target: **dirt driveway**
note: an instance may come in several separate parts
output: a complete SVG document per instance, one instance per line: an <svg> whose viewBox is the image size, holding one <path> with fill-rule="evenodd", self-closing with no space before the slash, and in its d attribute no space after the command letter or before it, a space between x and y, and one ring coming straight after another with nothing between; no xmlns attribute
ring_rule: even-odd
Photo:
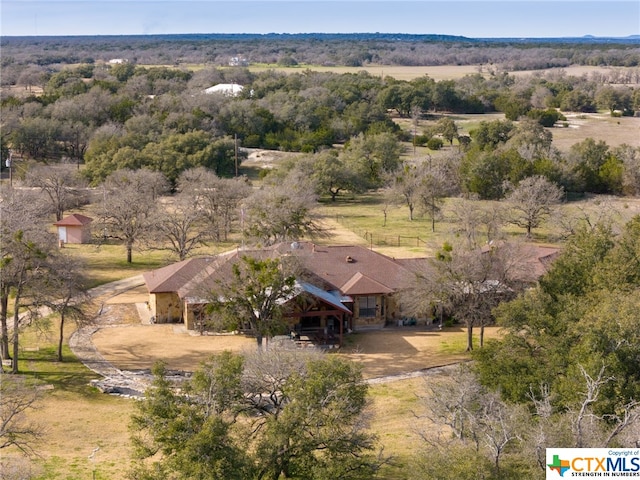
<svg viewBox="0 0 640 480"><path fill-rule="evenodd" d="M138 370L149 369L158 358L164 360L170 369L192 371L210 355L224 350L239 351L256 348L255 339L241 335L209 335L203 336L188 331L180 324L148 325L140 324L135 303L112 304L113 314L124 320L124 324L108 326L97 331L92 338L94 345L106 360L121 370ZM433 367L445 365L467 359L464 349L466 344L466 330L462 328L449 328L441 331L424 327L394 327L380 330L352 334L345 337L345 345L339 353L362 364L365 378L372 378L409 373ZM496 327L488 329L485 335L490 337L498 335ZM129 295L129 300L136 300L135 296Z"/></svg>
<svg viewBox="0 0 640 480"><path fill-rule="evenodd" d="M186 330L182 324L150 324L144 313L148 294L144 285L128 288L119 293L106 295L104 313L98 320L102 326L91 337L94 346L104 359L120 370L133 371L150 369L157 360L163 360L169 369L176 370L193 371L211 355L225 350L240 351L257 348L255 339L241 335L200 335L196 332ZM369 379L410 373L467 360L469 356L465 352L467 332L465 328L455 327L440 330L436 327L412 326L408 327L394 327L346 335L343 347L338 353L363 365L363 376ZM500 335L497 327L486 328L485 339Z"/></svg>

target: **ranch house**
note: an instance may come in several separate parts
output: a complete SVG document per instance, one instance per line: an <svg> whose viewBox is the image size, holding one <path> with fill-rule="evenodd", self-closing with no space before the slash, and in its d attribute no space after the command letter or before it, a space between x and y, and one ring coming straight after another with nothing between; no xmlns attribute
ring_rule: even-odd
<svg viewBox="0 0 640 480"><path fill-rule="evenodd" d="M207 301L221 279L227 278L231 273L231 265L244 256L262 258L275 255L296 261L300 272L297 279L295 297L287 299L286 320L292 331L333 333L337 335L344 331L378 328L397 321L402 316L394 294L409 280L411 273L410 268L402 262L360 246L321 246L308 242L295 242L259 250L236 250L212 257L193 258L143 274L149 293L149 307L156 323L183 322L188 329L198 329ZM416 263L427 259L411 259Z"/></svg>
<svg viewBox="0 0 640 480"><path fill-rule="evenodd" d="M380 328L401 323L404 317L396 293L407 285L417 271L424 271L429 268L429 258L395 259L360 246L322 246L309 242L293 242L256 250L235 250L215 256L189 259L143 274L149 294L149 308L156 323L183 323L187 329L196 330L203 328L208 300L223 281L232 276L232 265L244 256L260 259L278 257L284 261L295 262L297 272L295 295L285 300L285 320L291 332L300 335L319 335L318 340L342 338L343 332ZM535 282L558 253L558 248L521 245L519 258L524 276L520 280L527 284ZM480 249L479 254L487 253L488 249Z"/></svg>

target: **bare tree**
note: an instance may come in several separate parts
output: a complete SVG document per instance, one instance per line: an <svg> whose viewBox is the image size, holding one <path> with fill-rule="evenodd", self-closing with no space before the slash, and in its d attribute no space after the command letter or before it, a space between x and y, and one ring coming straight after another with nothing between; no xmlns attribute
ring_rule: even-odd
<svg viewBox="0 0 640 480"><path fill-rule="evenodd" d="M142 170L135 171L121 170L115 172L107 178L103 186L103 202L99 205L98 210L105 236L123 241L127 254L127 262L132 263L132 250L135 243L140 241L153 230L156 207L155 197L162 192L166 184L166 180L161 173Z"/></svg>
<svg viewBox="0 0 640 480"><path fill-rule="evenodd" d="M420 179L420 186L418 190L418 205L422 213L426 214L431 218L432 224L432 231L435 232L435 224L436 218L440 213L444 198L455 194L459 192L460 182L458 176L459 164L460 156L456 154L452 154L435 158L429 156L419 165L417 174Z"/></svg>
<svg viewBox="0 0 640 480"><path fill-rule="evenodd" d="M589 436L593 435L595 429L586 427L589 422L593 424L596 419L591 410L590 406L597 401L602 387L608 383L612 378L605 377L605 367L603 364L595 379L590 375L582 365L578 365L585 382L585 391L581 393L582 399L573 417L573 428L575 439L575 447L580 448L589 446L593 446L589 440Z"/></svg>
<svg viewBox="0 0 640 480"><path fill-rule="evenodd" d="M45 84L46 72L43 67L35 65L31 65L21 72L16 84L24 86L30 93L32 91L32 87L41 87Z"/></svg>
<svg viewBox="0 0 640 480"><path fill-rule="evenodd" d="M480 346L483 346L485 327L493 322L492 309L502 301L510 299L525 286L528 278L527 251L513 244L499 242L487 248L470 250L463 248L455 249L446 243L435 258L425 266L423 270L417 272L407 288L399 293L404 310L418 315L431 310L436 306L447 311L452 317L464 324L467 329L467 352L473 349L473 327L480 327Z"/></svg>
<svg viewBox="0 0 640 480"><path fill-rule="evenodd" d="M432 230L435 231L435 219L440 210L444 198L457 192L459 184L456 177L456 161L448 157L435 159L430 156L417 160L415 164L406 164L401 168L388 174L387 177L391 177L390 187L397 195L403 199L409 210L409 220L413 220L415 208L420 208L421 213L429 215L432 220Z"/></svg>
<svg viewBox="0 0 640 480"><path fill-rule="evenodd" d="M469 439L476 441L478 437L471 430L472 425L469 420L471 410L478 402L483 393L482 387L472 373L463 365L459 365L448 375L437 378L430 378L424 382L426 394L422 398L426 407L425 419L438 426L444 426L450 429L451 436L455 439L465 442ZM419 432L421 437L427 442L448 443L441 435L434 435L432 431L427 432ZM440 428L435 432L440 433ZM448 436L449 432L444 435Z"/></svg>
<svg viewBox="0 0 640 480"><path fill-rule="evenodd" d="M583 226L592 231L598 228L602 227L610 229L615 229L615 224L622 224L630 220L625 217L624 211L618 208L615 203L613 197L599 196L597 198L575 205L571 213L559 209L552 212L551 216L553 224L556 228L560 237L565 239L575 235Z"/></svg>
<svg viewBox="0 0 640 480"><path fill-rule="evenodd" d="M314 214L317 203L315 191L308 178L301 177L294 171L277 184L266 185L246 199L244 206L245 222L245 232L249 238L265 245L269 245L284 241L296 240L306 236L312 236L321 234L321 229Z"/></svg>
<svg viewBox="0 0 640 480"><path fill-rule="evenodd" d="M514 443L519 443L522 438L521 433L523 425L528 424L529 417L524 406L510 405L502 401L498 393L494 392L490 392L484 396L479 417L475 420L479 423L483 442L491 454L498 477L500 473L500 461L506 449Z"/></svg>
<svg viewBox="0 0 640 480"><path fill-rule="evenodd" d="M157 216L155 233L158 241L158 248L167 249L176 254L181 262L197 247L204 245L209 236L204 224L205 216L204 212L198 207L197 198L189 194L180 193L174 197L172 204L157 212Z"/></svg>
<svg viewBox="0 0 640 480"><path fill-rule="evenodd" d="M500 461L507 448L513 445L520 445L523 431L529 423L529 415L524 407L509 405L502 401L497 393L488 391L482 387L474 374L466 366L457 366L446 378L429 378L425 383L426 394L422 397L426 412L423 417L418 416L418 420L428 420L431 424L428 432L419 432L424 441L438 448L451 449L467 447L491 459L496 478L500 478ZM444 433L434 436L434 431ZM447 440L447 433L451 434Z"/></svg>
<svg viewBox="0 0 640 480"><path fill-rule="evenodd" d="M177 187L180 194L193 197L194 207L203 214L210 236L216 241L226 241L233 228L238 223L240 215L240 203L251 193L251 188L244 178L223 179L219 177L213 172L203 167L197 167L184 171L178 179Z"/></svg>
<svg viewBox="0 0 640 480"><path fill-rule="evenodd" d="M14 446L27 456L35 453L34 446L43 437L43 427L26 419L26 412L37 407L37 403L40 398L40 392L33 383L21 376L4 376L0 384L0 421L0 449Z"/></svg>
<svg viewBox="0 0 640 480"><path fill-rule="evenodd" d="M406 164L396 172L392 181L390 188L394 194L402 198L409 211L409 220L413 222L415 209L419 198L419 193L422 180L419 176L417 170L419 169L414 165Z"/></svg>
<svg viewBox="0 0 640 480"><path fill-rule="evenodd" d="M392 187L385 187L381 198L380 209L383 215L384 219L383 223L383 227L387 227L387 219L390 208L398 205L398 198L395 191Z"/></svg>
<svg viewBox="0 0 640 480"><path fill-rule="evenodd" d="M62 219L66 210L82 203L83 189L87 184L73 167L66 165L46 166L40 165L34 167L28 171L25 178L25 182L28 186L37 187L48 197L57 221Z"/></svg>
<svg viewBox="0 0 640 480"><path fill-rule="evenodd" d="M462 199L453 200L448 206L448 212L455 220L454 224L459 228L454 233L464 238L466 244L465 247L470 249L477 248L486 243L487 244L502 239L501 229L504 223L504 209L499 203L495 202L480 201L476 199Z"/></svg>
<svg viewBox="0 0 640 480"><path fill-rule="evenodd" d="M613 152L614 156L621 160L624 166L624 170L622 182L624 194L637 196L640 195L640 147L634 147L624 144L615 148Z"/></svg>
<svg viewBox="0 0 640 480"><path fill-rule="evenodd" d="M2 214L0 218L1 234L0 251L0 352L3 360L12 359L12 373L18 373L18 361L19 335L22 309L25 305L24 301L35 280L44 273L46 258L55 245L55 237L48 231L45 221L41 216L38 202L31 202L32 198L19 192L15 192L10 196L2 197ZM10 332L7 320L10 299L13 303L13 324ZM13 346L13 356L10 352L10 333Z"/></svg>
<svg viewBox="0 0 640 480"><path fill-rule="evenodd" d="M13 323L11 333L13 351L12 356L12 373L18 374L19 334L21 327L21 314L23 308L31 305L30 301L25 303L28 297L29 288L33 286L37 277L43 274L47 253L46 246L40 245L26 235L24 231L18 230L8 238L3 238L3 244L9 244L5 251L7 255L3 257L0 266L2 270L2 301L5 318L6 312L4 306L9 295L13 295Z"/></svg>
<svg viewBox="0 0 640 480"><path fill-rule="evenodd" d="M58 315L60 320L58 336L57 355L58 361L63 362L62 349L63 345L65 324L67 319L72 319L80 326L90 321L90 316L85 312L84 303L88 299L86 279L83 274L84 270L83 262L77 258L61 253L48 256L46 267L47 273L36 280L32 295L34 304L39 307L46 307L53 313Z"/></svg>
<svg viewBox="0 0 640 480"><path fill-rule="evenodd" d="M519 184L511 193L507 195L506 201L511 205L512 213L509 222L518 226L526 229L526 236L530 239L533 229L539 227L544 220L551 214L555 206L560 203L563 196L563 192L562 188L551 182L543 176L533 176L524 179Z"/></svg>

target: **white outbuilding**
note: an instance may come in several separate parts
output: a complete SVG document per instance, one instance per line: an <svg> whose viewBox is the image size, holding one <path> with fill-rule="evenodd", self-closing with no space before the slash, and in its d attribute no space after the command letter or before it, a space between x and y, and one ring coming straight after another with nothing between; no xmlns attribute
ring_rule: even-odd
<svg viewBox="0 0 640 480"><path fill-rule="evenodd" d="M233 83L224 83L215 85L204 90L205 94L221 94L227 96L237 96L242 92L244 87L241 85Z"/></svg>

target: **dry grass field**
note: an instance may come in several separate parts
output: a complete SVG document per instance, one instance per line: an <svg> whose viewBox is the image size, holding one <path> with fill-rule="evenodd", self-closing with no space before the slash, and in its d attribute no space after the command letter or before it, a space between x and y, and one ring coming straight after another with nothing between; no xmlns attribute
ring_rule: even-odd
<svg viewBox="0 0 640 480"><path fill-rule="evenodd" d="M562 151L568 151L573 144L580 142L589 137L606 142L611 147L619 146L624 143L636 147L640 147L640 117L612 117L607 113L595 113L593 114L566 114L568 127L552 129L554 145Z"/></svg>
<svg viewBox="0 0 640 480"><path fill-rule="evenodd" d="M306 70L325 72L331 72L340 74L347 73L356 73L364 71L373 76L386 77L392 77L398 80L403 80L407 81L427 75L436 81L447 80L456 80L468 75L480 73L488 77L489 73L487 66L477 65L413 66L375 65L370 64L359 67L333 66L307 65L299 65L292 67L284 67L276 65L269 65L255 64L248 67L250 71L257 73L270 70L288 73L302 72ZM512 71L507 73L515 76L542 75L552 72L563 72L567 75L579 77L593 73L606 73L611 70L609 67L587 66L574 65L569 67L544 70L534 70Z"/></svg>
<svg viewBox="0 0 640 480"><path fill-rule="evenodd" d="M640 117L613 117L607 112L581 114L566 113L566 127L558 126L550 129L553 136L553 145L562 152L567 152L573 144L578 143L589 137L599 141L604 141L611 147L615 147L624 143L636 147L640 147ZM504 120L504 113L490 113L488 114L457 114L453 115L443 114L455 121L459 129L459 134L467 135L482 122L488 122L496 120ZM433 126L441 116L436 115L418 122L418 132L422 131L429 126ZM397 118L393 120L408 132L413 130L412 119ZM417 156L429 154L434 155L439 154L420 147L416 151ZM405 150L408 158L413 157L413 147L407 143ZM447 146L441 151L446 151Z"/></svg>

